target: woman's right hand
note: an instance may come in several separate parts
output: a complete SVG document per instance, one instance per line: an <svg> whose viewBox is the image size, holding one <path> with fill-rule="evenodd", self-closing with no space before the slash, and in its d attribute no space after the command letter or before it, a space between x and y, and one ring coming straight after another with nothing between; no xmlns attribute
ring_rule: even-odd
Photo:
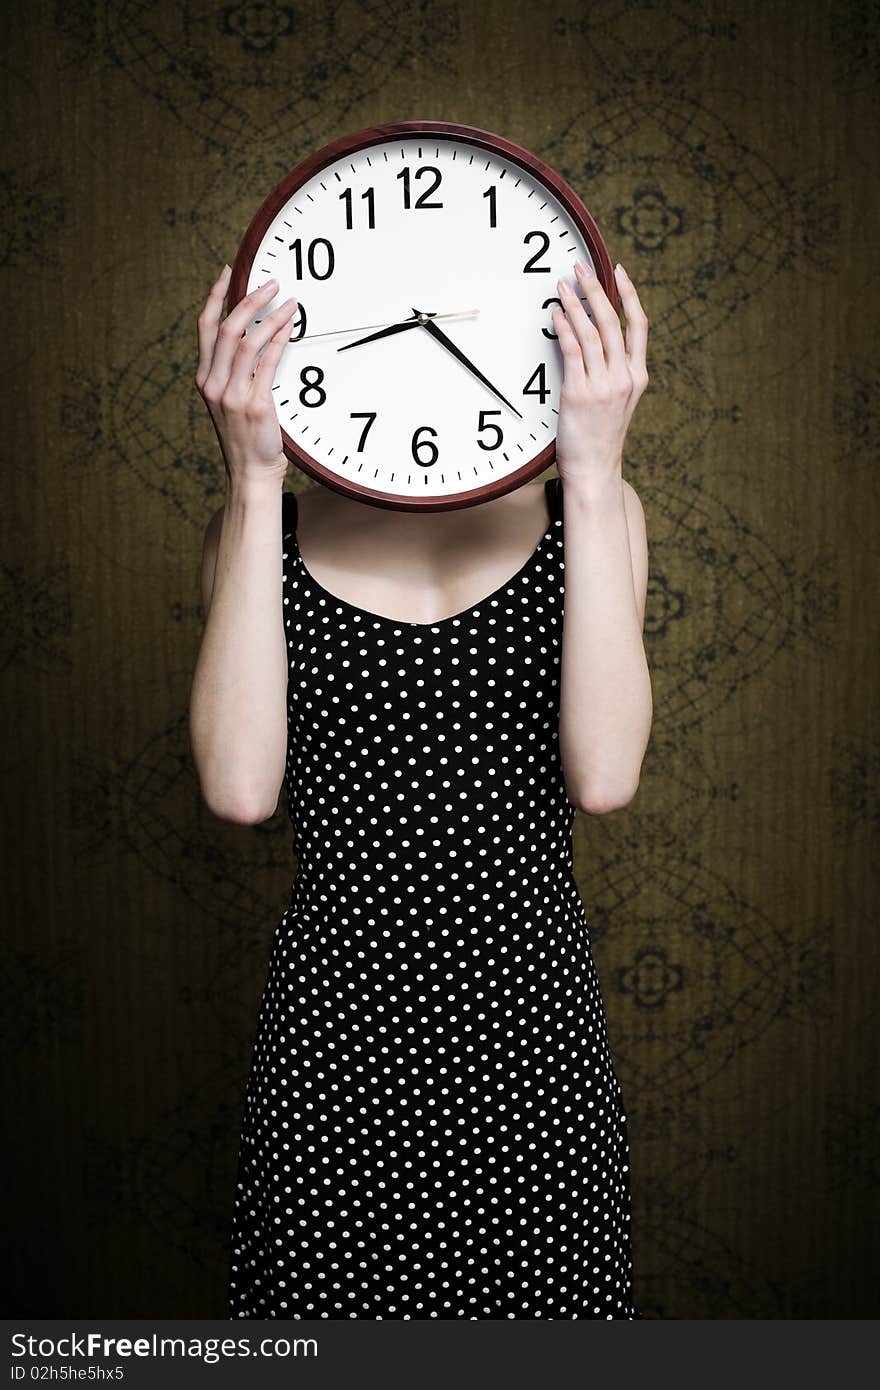
<svg viewBox="0 0 880 1390"><path fill-rule="evenodd" d="M209 294L198 320L199 360L194 382L208 409L218 437L230 483L277 477L282 483L288 468L272 392L275 370L289 338L290 322L297 310L297 301L289 298L244 336L246 327L278 291L277 281L271 280L243 298L220 324L221 313L232 269L225 265Z"/></svg>

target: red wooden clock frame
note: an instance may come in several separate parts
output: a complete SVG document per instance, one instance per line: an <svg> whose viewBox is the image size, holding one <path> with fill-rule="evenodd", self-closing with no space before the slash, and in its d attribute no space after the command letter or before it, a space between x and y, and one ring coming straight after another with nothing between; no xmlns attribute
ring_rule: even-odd
<svg viewBox="0 0 880 1390"><path fill-rule="evenodd" d="M599 280L610 301L619 312L620 303L611 259L594 218L572 188L550 167L526 149L502 136L471 126L446 122L417 120L367 127L323 146L295 167L269 194L253 218L239 246L232 269L227 298L229 310L245 295L253 261L267 228L295 191L338 158L400 136L408 138L421 134L451 137L501 156L534 175L549 188L568 213L586 243ZM451 510L484 502L515 489L542 472L555 461L555 439L518 470L462 494L404 497L363 486L333 472L308 455L281 427L282 441L285 454L310 476L350 498L399 510Z"/></svg>

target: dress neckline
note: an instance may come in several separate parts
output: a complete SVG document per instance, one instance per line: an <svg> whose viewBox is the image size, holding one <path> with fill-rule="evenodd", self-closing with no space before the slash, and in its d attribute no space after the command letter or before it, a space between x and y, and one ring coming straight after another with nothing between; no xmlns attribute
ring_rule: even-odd
<svg viewBox="0 0 880 1390"><path fill-rule="evenodd" d="M360 605L354 605L325 588L314 576L307 567L300 552L297 533L298 525L298 508L296 508L296 523L292 532L293 547L295 558L306 581L320 596L350 613L359 615L369 621L386 625L402 631L406 629L426 632L437 631L451 624L461 622L498 598L505 590L522 581L537 562L549 540L555 533L559 518L555 513L551 489L556 486L556 477L545 480L544 495L550 518L548 526L531 553L520 567L494 590L467 608L432 622L424 623L398 619L374 612Z"/></svg>

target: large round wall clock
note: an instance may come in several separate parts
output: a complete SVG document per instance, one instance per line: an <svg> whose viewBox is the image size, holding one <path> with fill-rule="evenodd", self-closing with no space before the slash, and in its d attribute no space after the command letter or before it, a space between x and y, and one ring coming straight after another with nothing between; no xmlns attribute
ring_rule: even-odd
<svg viewBox="0 0 880 1390"><path fill-rule="evenodd" d="M563 365L551 315L559 300L556 280L567 277L576 289L572 264L579 258L592 265L609 299L619 305L611 261L593 217L567 182L529 151L489 131L437 121L413 121L367 128L326 145L297 166L267 197L251 222L235 258L228 296L229 307L274 276L279 290L261 316L293 295L299 304L272 386L285 454L306 473L352 498L396 509L451 509L484 501L521 485L553 463Z"/></svg>

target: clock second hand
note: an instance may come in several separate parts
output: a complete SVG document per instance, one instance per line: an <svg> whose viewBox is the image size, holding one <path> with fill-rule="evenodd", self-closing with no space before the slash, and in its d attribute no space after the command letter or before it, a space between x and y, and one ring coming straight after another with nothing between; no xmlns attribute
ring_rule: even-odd
<svg viewBox="0 0 880 1390"><path fill-rule="evenodd" d="M298 339L294 341L301 341L322 336L332 336L352 332L367 331L391 326L387 323L357 326L304 334L302 339ZM475 315L481 311L477 308L466 310L432 315L431 317L444 319ZM416 327L416 321L406 320L407 327L411 323Z"/></svg>
<svg viewBox="0 0 880 1390"><path fill-rule="evenodd" d="M402 329L416 326L419 320L412 318L399 323L387 324L387 323L344 328L304 334L301 338L291 339L292 343L323 336L334 336L351 332L366 332L373 329L398 328ZM450 312L441 314L435 313L429 313L425 316L431 320L456 318L477 315L481 312L478 308ZM580 301L586 303L585 297L579 296ZM345 345L354 346L359 344ZM339 351L346 349L342 347Z"/></svg>

